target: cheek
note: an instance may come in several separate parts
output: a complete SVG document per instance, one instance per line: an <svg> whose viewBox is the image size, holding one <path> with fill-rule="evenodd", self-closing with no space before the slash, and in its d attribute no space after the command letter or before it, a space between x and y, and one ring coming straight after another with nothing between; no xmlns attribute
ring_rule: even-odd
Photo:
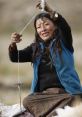
<svg viewBox="0 0 82 117"><path fill-rule="evenodd" d="M36 30L36 34L37 33L40 38L41 36L41 31L40 30Z"/></svg>
<svg viewBox="0 0 82 117"><path fill-rule="evenodd" d="M48 26L47 29L53 32L55 30L55 26L52 24Z"/></svg>
<svg viewBox="0 0 82 117"><path fill-rule="evenodd" d="M56 29L57 31L57 26L52 26L51 28L51 32L54 33L55 33Z"/></svg>
<svg viewBox="0 0 82 117"><path fill-rule="evenodd" d="M40 30L38 29L35 31L39 34L40 34Z"/></svg>
<svg viewBox="0 0 82 117"><path fill-rule="evenodd" d="M51 27L48 29L51 34L53 34L54 30L55 31L54 27Z"/></svg>

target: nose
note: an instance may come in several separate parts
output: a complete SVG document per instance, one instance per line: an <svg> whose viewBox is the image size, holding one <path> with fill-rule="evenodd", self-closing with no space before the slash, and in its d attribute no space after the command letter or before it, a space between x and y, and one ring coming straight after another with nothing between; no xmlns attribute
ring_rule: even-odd
<svg viewBox="0 0 82 117"><path fill-rule="evenodd" d="M41 26L41 30L42 32L46 31L46 29L44 25Z"/></svg>

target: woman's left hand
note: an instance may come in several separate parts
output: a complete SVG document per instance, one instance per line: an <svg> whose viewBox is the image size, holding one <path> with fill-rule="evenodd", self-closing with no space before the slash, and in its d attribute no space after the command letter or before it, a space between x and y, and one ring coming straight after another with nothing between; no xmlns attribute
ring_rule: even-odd
<svg viewBox="0 0 82 117"><path fill-rule="evenodd" d="M48 5L45 1L45 5L44 10L47 12L52 13L53 11ZM36 6L36 8L42 9L40 0L39 2Z"/></svg>

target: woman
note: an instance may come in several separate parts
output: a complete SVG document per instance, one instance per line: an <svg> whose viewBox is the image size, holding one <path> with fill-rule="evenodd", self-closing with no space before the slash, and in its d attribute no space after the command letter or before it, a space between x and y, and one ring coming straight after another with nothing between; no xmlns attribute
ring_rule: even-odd
<svg viewBox="0 0 82 117"><path fill-rule="evenodd" d="M34 22L35 32L35 42L31 44L31 45L24 49L19 51L19 62L29 62L33 63L34 71L34 78L32 82L32 94L26 97L25 98L23 102L24 107L30 112L33 116L38 117L51 117L52 115L56 115L55 109L59 107L63 107L62 108L66 105L71 105L72 101L75 97L75 95L81 95L82 93L82 88L80 84L80 81L75 69L74 62L73 54L74 50L72 44L72 38L71 31L70 27L64 18L59 14L55 12L46 5L45 6L45 10L48 12L41 13L37 15ZM12 40L10 45L9 48L9 55L12 62L18 62L18 52L17 48L16 43L19 43L21 40L21 35L17 34L18 33L13 33L11 37ZM38 6L40 7L40 3Z"/></svg>

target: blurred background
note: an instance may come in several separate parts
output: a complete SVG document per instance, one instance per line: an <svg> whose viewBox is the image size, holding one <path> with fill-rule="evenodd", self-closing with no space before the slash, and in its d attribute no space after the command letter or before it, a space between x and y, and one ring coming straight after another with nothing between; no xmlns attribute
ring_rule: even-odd
<svg viewBox="0 0 82 117"><path fill-rule="evenodd" d="M18 79L18 65L17 63L13 63L9 60L8 51L8 47L10 43L11 39L10 41L11 33L13 32L17 32L19 33L30 19L31 19L33 15L38 13L41 12L37 9L35 7L39 0L15 0L17 1L11 0L0 0L0 101L1 103L10 104L10 105L12 104L19 103L19 94L17 86ZM46 0L51 7L55 10L62 14L70 25L72 30L73 40L73 44L75 52L74 54L75 62L76 69L79 75L82 84L82 51L81 53L82 47L82 0ZM22 99L27 95L31 92L30 91L31 81L33 77L33 71L31 63L21 63L20 65L19 63L20 70L20 74L19 72L20 78L23 84L22 87ZM19 49L22 49L31 43L34 39L34 33L33 20L32 22L23 33L23 40L18 46Z"/></svg>

